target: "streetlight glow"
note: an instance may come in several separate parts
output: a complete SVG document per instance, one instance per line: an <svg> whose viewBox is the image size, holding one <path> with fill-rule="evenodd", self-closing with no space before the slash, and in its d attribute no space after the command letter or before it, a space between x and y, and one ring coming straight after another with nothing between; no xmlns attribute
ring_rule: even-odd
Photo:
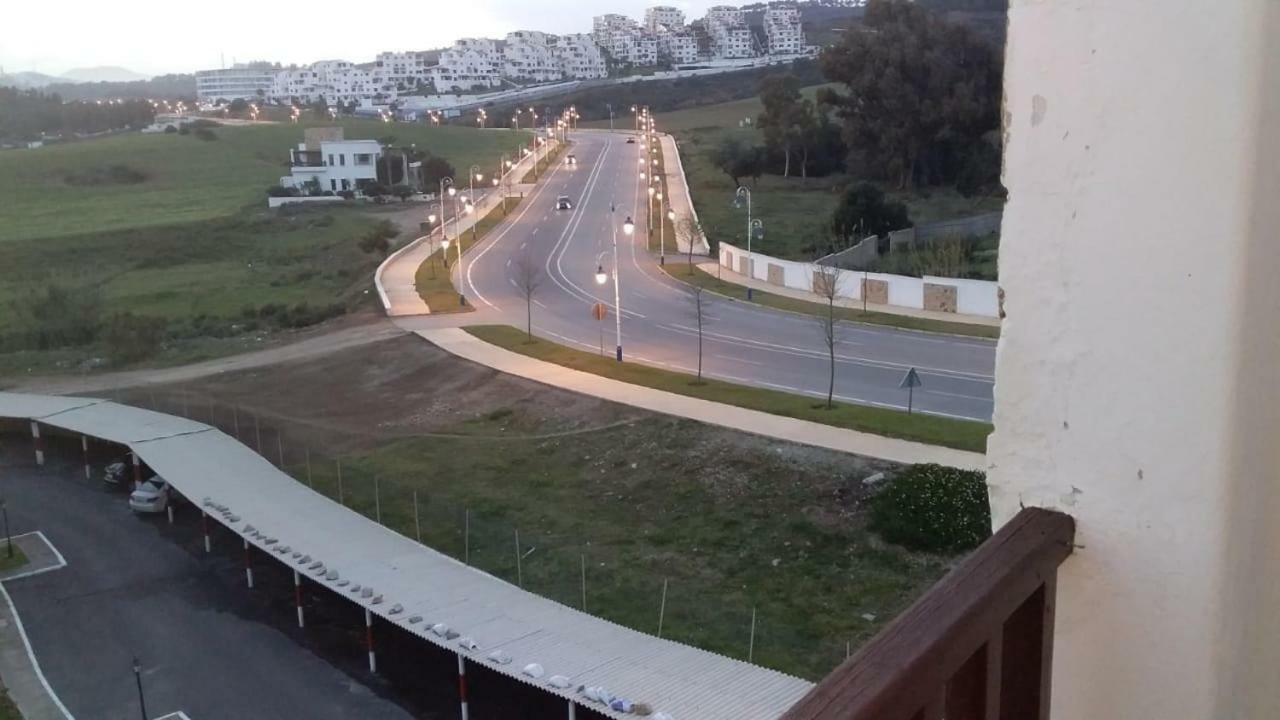
<svg viewBox="0 0 1280 720"><path fill-rule="evenodd" d="M630 216L627 216L626 220L624 221L623 226L624 234L629 236L634 233L635 225Z"/></svg>
<svg viewBox="0 0 1280 720"><path fill-rule="evenodd" d="M595 275L596 282L601 285L605 284L608 278L608 276L604 269L602 264L600 264Z"/></svg>

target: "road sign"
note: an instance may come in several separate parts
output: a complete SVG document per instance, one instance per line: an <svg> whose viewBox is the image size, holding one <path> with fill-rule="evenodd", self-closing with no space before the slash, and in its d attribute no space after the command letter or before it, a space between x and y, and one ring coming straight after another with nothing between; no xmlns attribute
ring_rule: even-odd
<svg viewBox="0 0 1280 720"><path fill-rule="evenodd" d="M592 317L598 321L602 321L608 316L608 309L605 304L597 302L592 307Z"/></svg>
<svg viewBox="0 0 1280 720"><path fill-rule="evenodd" d="M913 407L913 394L914 388L922 386L922 382L915 368L911 367L908 371L900 383L900 388L908 389L908 413L911 414Z"/></svg>

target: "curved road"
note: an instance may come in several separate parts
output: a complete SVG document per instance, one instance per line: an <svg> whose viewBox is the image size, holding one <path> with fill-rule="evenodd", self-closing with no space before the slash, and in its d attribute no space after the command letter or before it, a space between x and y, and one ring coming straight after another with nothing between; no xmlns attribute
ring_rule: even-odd
<svg viewBox="0 0 1280 720"><path fill-rule="evenodd" d="M598 262L611 268L612 224L617 226L623 316L622 339L625 359L693 373L697 363L697 324L690 287L667 276L644 246L645 188L637 173L642 145L625 143L625 134L577 132L570 150L577 156L577 166L560 165L535 188L513 214L465 257L453 277L473 304L486 315L523 328L525 322L526 300L517 283L523 263L534 263L543 275L533 305L534 334L581 348L598 350L603 335L604 352L612 355L615 342L612 280L599 286L595 279ZM906 409L907 393L898 386L908 368L916 366L924 385L915 391L914 408L933 414L983 420L991 419L995 342L987 340L939 335L842 322L837 332L836 396L843 401ZM816 319L704 293L704 375L720 379L825 398L830 363L822 330ZM607 304L610 316L601 324L591 318L591 304ZM555 200L563 193L576 203L572 211L556 211ZM634 236L624 236L620 226L629 215L637 224Z"/></svg>

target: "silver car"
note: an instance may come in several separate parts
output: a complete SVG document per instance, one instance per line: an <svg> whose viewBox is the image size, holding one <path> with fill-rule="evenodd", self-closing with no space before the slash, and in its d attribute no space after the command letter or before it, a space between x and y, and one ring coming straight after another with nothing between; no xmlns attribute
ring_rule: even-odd
<svg viewBox="0 0 1280 720"><path fill-rule="evenodd" d="M157 513L164 512L173 501L176 494L165 480L157 476L153 476L138 485L129 496L129 506L133 511L141 513Z"/></svg>

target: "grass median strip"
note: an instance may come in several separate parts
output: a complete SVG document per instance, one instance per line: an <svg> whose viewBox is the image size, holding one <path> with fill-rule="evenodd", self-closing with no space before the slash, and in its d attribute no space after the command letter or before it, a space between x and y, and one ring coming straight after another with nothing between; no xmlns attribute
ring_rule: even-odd
<svg viewBox="0 0 1280 720"><path fill-rule="evenodd" d="M635 363L619 363L609 357L581 351L540 339L529 341L523 330L503 325L485 325L465 328L473 336L517 353L581 371L621 381L687 396L848 429L975 452L985 452L986 436L993 430L991 424L852 404L839 403L827 410L824 402L807 396L708 379L699 382L689 375Z"/></svg>
<svg viewBox="0 0 1280 720"><path fill-rule="evenodd" d="M863 311L859 308L837 307L835 311L838 319L850 322L889 326L905 329L992 339L999 339L1000 327L943 321L898 314L873 311ZM662 268L673 278L737 300L747 302L745 286L723 280L684 262L671 262L669 257L669 262ZM813 315L825 315L827 308L821 304L778 295L756 289L750 302L785 311Z"/></svg>
<svg viewBox="0 0 1280 720"><path fill-rule="evenodd" d="M567 145L561 142L549 151L540 151L542 155L536 164L536 168L532 168L526 172L521 182L526 184L537 182L553 165L558 159Z"/></svg>
<svg viewBox="0 0 1280 720"><path fill-rule="evenodd" d="M415 274L415 288L432 313L462 312L474 310L471 305L460 305L458 291L452 286L445 256L446 252L450 260L456 262L459 252L454 243L461 242L461 253L465 254L477 242L483 239L487 233L504 220L521 202L521 197L507 197L505 205L499 204L475 225L474 231L470 229L465 230L460 237L450 237L450 247L433 253L419 266Z"/></svg>

